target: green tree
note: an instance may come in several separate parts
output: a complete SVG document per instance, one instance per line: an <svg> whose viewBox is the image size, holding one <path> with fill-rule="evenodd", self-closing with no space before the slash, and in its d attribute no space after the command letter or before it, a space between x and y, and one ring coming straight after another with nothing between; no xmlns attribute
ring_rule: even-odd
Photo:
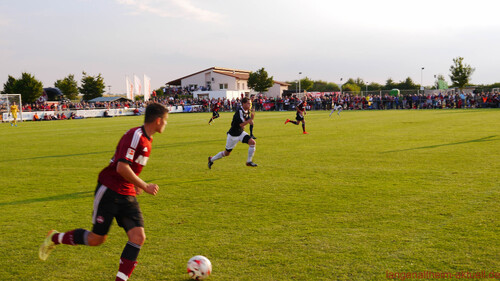
<svg viewBox="0 0 500 281"><path fill-rule="evenodd" d="M273 77L268 77L268 74L263 67L255 72L251 72L249 75L248 82L248 87L259 93L267 92L269 88L273 86L274 82L273 81Z"/></svg>
<svg viewBox="0 0 500 281"><path fill-rule="evenodd" d="M356 93L358 93L362 90L361 89L357 84L353 83L346 83L345 85L344 83L342 87L344 92L345 91Z"/></svg>
<svg viewBox="0 0 500 281"><path fill-rule="evenodd" d="M16 80L13 76L9 75L7 80L3 87L3 92L2 90L1 94L18 94L17 90L15 88L15 84Z"/></svg>
<svg viewBox="0 0 500 281"><path fill-rule="evenodd" d="M78 86L73 74L70 74L65 78L61 80L57 80L54 84L54 86L60 89L61 91L65 96L67 98L71 100L76 100L78 96Z"/></svg>
<svg viewBox="0 0 500 281"><path fill-rule="evenodd" d="M311 91L322 92L330 92L339 91L340 89L338 85L334 83L317 80L319 81L313 81L313 85L311 89L310 88Z"/></svg>
<svg viewBox="0 0 500 281"><path fill-rule="evenodd" d="M393 78L388 78L386 81L386 83L383 88L383 90L391 90L397 87L396 83L391 79Z"/></svg>
<svg viewBox="0 0 500 281"><path fill-rule="evenodd" d="M415 89L419 89L419 86L413 82L413 80L409 77L408 77L403 81L402 81L395 85L395 88L402 90L408 90Z"/></svg>
<svg viewBox="0 0 500 281"><path fill-rule="evenodd" d="M475 70L475 68L473 68L469 65L463 63L463 57L458 57L453 59L454 66L453 64L450 68L450 70L451 74L449 76L454 87L455 86L459 88L459 89L463 89L469 82L471 76Z"/></svg>
<svg viewBox="0 0 500 281"><path fill-rule="evenodd" d="M159 97L164 95L164 91L162 90L166 87L161 87L159 88L155 90L154 90L158 98Z"/></svg>
<svg viewBox="0 0 500 281"><path fill-rule="evenodd" d="M357 77L355 81L354 79L354 84L355 84L359 87L361 88L359 89L366 89L366 85L367 86L363 79L358 77L358 79Z"/></svg>
<svg viewBox="0 0 500 281"><path fill-rule="evenodd" d="M368 85L368 91L379 91L383 89L383 85L379 84L375 82L373 82Z"/></svg>
<svg viewBox="0 0 500 281"><path fill-rule="evenodd" d="M9 75L8 81L4 84L4 92L7 94L11 93L14 94L21 94L22 100L23 102L30 103L34 102L42 95L43 91L43 86L42 82L38 81L34 76L28 73L22 73L21 78L16 79Z"/></svg>
<svg viewBox="0 0 500 281"><path fill-rule="evenodd" d="M313 86L314 82L310 79L307 77L306 77L300 80L300 88L301 92L305 91L309 91Z"/></svg>
<svg viewBox="0 0 500 281"><path fill-rule="evenodd" d="M81 87L78 88L81 94L83 94L83 100L90 100L98 97L102 97L102 96L105 91L105 85L103 79L100 74L96 76L88 76L86 72L82 72L83 76L81 82Z"/></svg>

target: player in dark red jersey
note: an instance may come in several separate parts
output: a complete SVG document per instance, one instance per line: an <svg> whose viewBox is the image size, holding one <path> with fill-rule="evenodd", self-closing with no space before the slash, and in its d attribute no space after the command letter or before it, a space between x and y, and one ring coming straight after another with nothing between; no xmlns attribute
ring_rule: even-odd
<svg viewBox="0 0 500 281"><path fill-rule="evenodd" d="M303 100L299 101L299 102L296 107L297 112L296 113L296 121L292 121L289 119L288 118L285 122L285 124L290 123L288 122L298 125L301 121L302 123L303 134L308 134L305 130L305 118L307 102L306 101L306 97L303 97Z"/></svg>
<svg viewBox="0 0 500 281"><path fill-rule="evenodd" d="M114 155L109 165L100 172L95 193L92 221L93 225L92 231L81 229L76 229L63 233L51 229L40 248L39 253L40 259L46 260L53 249L59 244L97 246L105 242L107 235L114 218L127 233L128 241L121 255L119 269L115 280L123 281L129 278L137 264L136 260L145 239L144 223L142 213L135 195L144 191L155 196L160 188L156 184L145 182L138 176L149 159L153 134L163 132L167 123L168 109L162 105L155 102L146 107L144 126L133 128L126 132L119 142Z"/></svg>
<svg viewBox="0 0 500 281"><path fill-rule="evenodd" d="M213 115L209 121L208 124L211 125L211 122L215 119L220 117L218 116L220 116L218 111L219 111L221 107L221 103L219 99L218 101L214 103L212 109Z"/></svg>
<svg viewBox="0 0 500 281"><path fill-rule="evenodd" d="M250 113L250 106L251 102L247 97L243 97L241 101L241 106L236 110L232 120L231 127L227 133L227 137L225 150L221 151L212 157L208 157L208 168L210 169L215 161L224 157L229 156L231 152L237 144L239 142L246 143L249 145L248 154L246 165L252 167L258 167L252 160L255 152L256 141L249 136L244 130L244 127L248 124L253 124L253 118Z"/></svg>

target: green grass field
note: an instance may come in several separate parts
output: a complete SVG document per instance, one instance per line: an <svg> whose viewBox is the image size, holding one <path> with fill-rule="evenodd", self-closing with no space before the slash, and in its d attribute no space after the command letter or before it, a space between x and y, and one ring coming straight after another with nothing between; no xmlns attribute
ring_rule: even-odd
<svg viewBox="0 0 500 281"><path fill-rule="evenodd" d="M500 110L407 110L401 111L343 111L341 118L335 114L329 119L327 111L311 112L306 116L308 135L302 135L300 126L284 123L285 119L295 117L295 112L257 112L255 126L257 148L254 160L260 167L252 168L245 166L248 145L239 143L230 156L217 161L209 171L206 158L223 150L232 114L223 112L211 127L207 125L211 113L171 114L165 132L154 135L153 150L141 177L160 186L159 195L142 194L138 197L145 217L147 238L138 259L139 263L130 280L189 280L185 268L187 260L194 255L206 255L213 264L212 280L386 280L389 272L500 272ZM0 124L0 144L2 148L0 163L0 182L3 192L0 202L0 280L114 280L120 255L127 239L123 230L114 223L106 243L98 247L59 245L45 263L38 259L38 248L49 229L65 231L77 228L91 229L93 193L98 174L112 156L118 140L127 129L142 124L142 117L121 117L117 118L22 123L16 128L6 123Z"/></svg>

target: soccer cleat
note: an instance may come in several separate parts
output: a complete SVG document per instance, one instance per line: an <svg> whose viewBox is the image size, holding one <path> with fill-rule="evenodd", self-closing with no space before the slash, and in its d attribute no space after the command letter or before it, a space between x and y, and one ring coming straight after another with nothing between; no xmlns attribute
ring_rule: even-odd
<svg viewBox="0 0 500 281"><path fill-rule="evenodd" d="M304 131L303 134L308 134L308 132Z"/></svg>
<svg viewBox="0 0 500 281"><path fill-rule="evenodd" d="M255 136L251 135L250 137L253 139L257 139Z"/></svg>
<svg viewBox="0 0 500 281"><path fill-rule="evenodd" d="M51 252L55 247L56 246L54 242L53 243L52 238L55 234L60 233L55 230L50 230L47 235L44 241L40 247L39 252L39 258L44 261L47 259Z"/></svg>
<svg viewBox="0 0 500 281"><path fill-rule="evenodd" d="M247 162L246 165L247 166L253 167L257 167L258 165L253 162Z"/></svg>
<svg viewBox="0 0 500 281"><path fill-rule="evenodd" d="M286 124L291 121L289 120L291 119L287 119L284 124Z"/></svg>
<svg viewBox="0 0 500 281"><path fill-rule="evenodd" d="M212 160L211 162L212 157L208 157L208 167L210 170L213 164Z"/></svg>

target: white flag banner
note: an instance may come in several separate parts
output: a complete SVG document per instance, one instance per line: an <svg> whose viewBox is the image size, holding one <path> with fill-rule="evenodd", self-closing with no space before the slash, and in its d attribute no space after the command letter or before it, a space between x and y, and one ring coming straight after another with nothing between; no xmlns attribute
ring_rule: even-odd
<svg viewBox="0 0 500 281"><path fill-rule="evenodd" d="M142 86L140 78L135 75L134 76L135 93L135 95L139 96L140 95L141 95L142 90Z"/></svg>
<svg viewBox="0 0 500 281"><path fill-rule="evenodd" d="M134 86L132 82L130 81L128 76L126 76L126 82L127 98L133 100L134 100Z"/></svg>
<svg viewBox="0 0 500 281"><path fill-rule="evenodd" d="M144 101L148 101L150 99L151 91L151 78L147 76L144 73Z"/></svg>

